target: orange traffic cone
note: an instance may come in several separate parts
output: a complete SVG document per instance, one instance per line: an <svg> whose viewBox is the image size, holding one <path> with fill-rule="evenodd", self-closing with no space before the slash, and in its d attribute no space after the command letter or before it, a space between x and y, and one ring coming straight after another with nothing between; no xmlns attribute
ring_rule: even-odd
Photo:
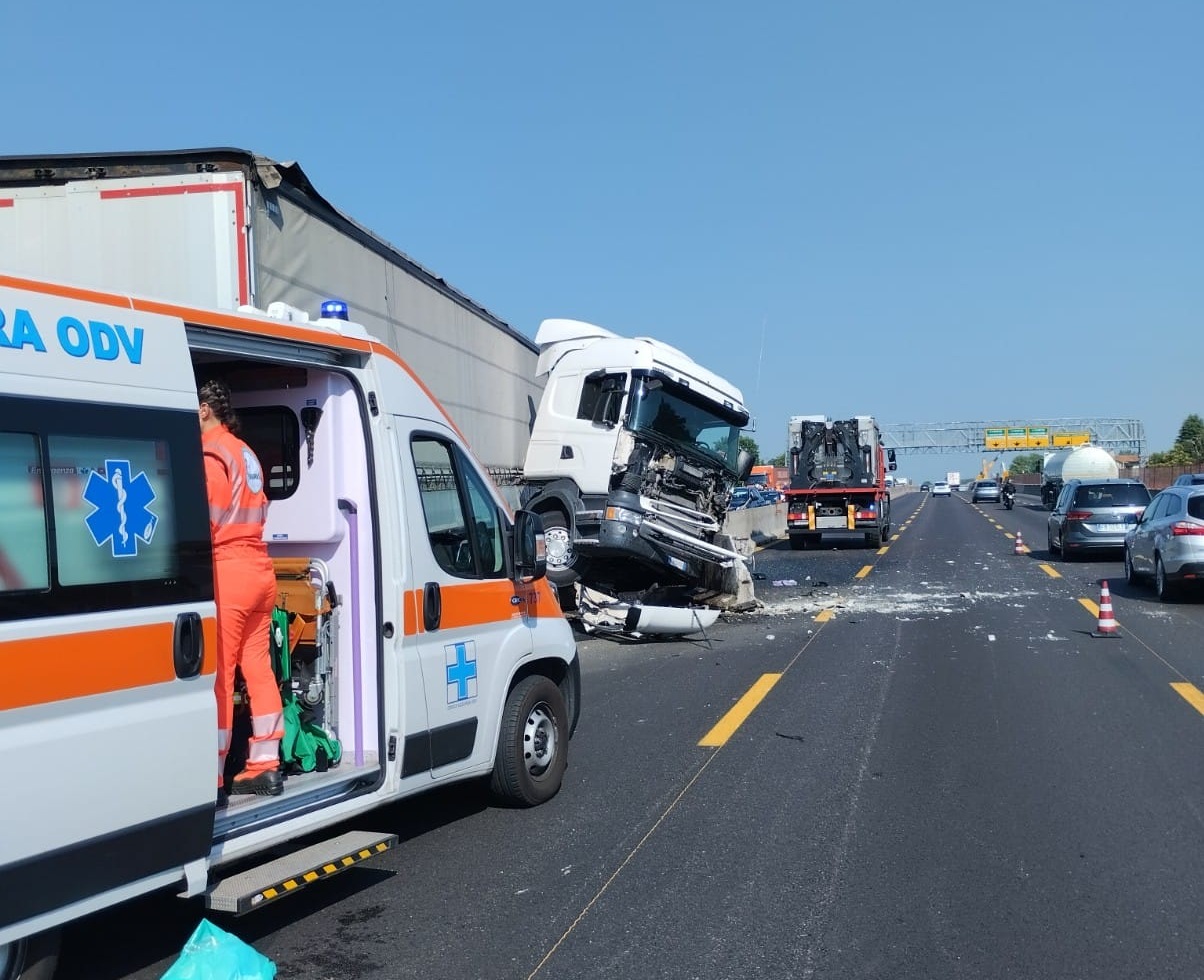
<svg viewBox="0 0 1204 980"><path fill-rule="evenodd" d="M1016 533L1014 545L1014 555L1023 555L1027 553L1027 549L1023 542L1021 533L1018 529Z"/></svg>
<svg viewBox="0 0 1204 980"><path fill-rule="evenodd" d="M1114 618L1108 581L1104 580L1101 585L1097 631L1091 635L1102 638L1118 636L1118 627Z"/></svg>

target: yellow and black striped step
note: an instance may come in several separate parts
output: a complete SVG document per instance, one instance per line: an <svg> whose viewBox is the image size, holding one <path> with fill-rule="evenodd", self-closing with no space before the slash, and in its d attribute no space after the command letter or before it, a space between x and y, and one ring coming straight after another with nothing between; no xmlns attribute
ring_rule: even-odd
<svg viewBox="0 0 1204 980"><path fill-rule="evenodd" d="M385 852L397 843L398 835L353 831L305 848L257 867L246 870L215 883L206 893L206 906L212 910L242 915L298 891L308 885L327 878Z"/></svg>

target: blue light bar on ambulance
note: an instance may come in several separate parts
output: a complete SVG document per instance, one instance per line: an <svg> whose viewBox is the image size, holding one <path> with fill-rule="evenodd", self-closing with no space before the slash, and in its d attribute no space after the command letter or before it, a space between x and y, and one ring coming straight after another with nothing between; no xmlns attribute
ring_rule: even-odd
<svg viewBox="0 0 1204 980"><path fill-rule="evenodd" d="M349 321L349 307L346 301L331 299L322 302L320 309L320 314L323 319L336 319Z"/></svg>

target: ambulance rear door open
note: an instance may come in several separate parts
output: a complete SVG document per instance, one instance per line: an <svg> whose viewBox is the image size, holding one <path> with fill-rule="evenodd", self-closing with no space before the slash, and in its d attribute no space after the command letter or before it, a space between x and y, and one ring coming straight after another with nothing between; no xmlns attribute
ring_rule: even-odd
<svg viewBox="0 0 1204 980"><path fill-rule="evenodd" d="M211 845L217 777L214 687L216 636L209 530L194 382L183 321L98 303L95 296L67 289L42 292L0 275L0 758L4 759L5 798L0 847L0 945L182 878L204 881L205 859Z"/></svg>

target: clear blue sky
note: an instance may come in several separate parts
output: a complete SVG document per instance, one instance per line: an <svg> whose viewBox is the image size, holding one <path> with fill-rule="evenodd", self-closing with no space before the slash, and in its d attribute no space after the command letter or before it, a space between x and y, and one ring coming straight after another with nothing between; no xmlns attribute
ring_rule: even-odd
<svg viewBox="0 0 1204 980"><path fill-rule="evenodd" d="M1102 416L1143 419L1151 451L1169 448L1185 415L1204 412L1204 57L1204 4L1196 0L1023 0L1001 4L950 0L770 0L739 5L698 2L373 3L185 6L140 1L113 5L12 4L6 12L4 154L23 154L234 146L300 164L327 199L529 336L545 316L570 316L669 341L740 385L757 422L755 437L767 457L783 451L789 414L872 415L890 423ZM983 455L954 460L904 456L899 470L922 479L957 464L969 471Z"/></svg>

